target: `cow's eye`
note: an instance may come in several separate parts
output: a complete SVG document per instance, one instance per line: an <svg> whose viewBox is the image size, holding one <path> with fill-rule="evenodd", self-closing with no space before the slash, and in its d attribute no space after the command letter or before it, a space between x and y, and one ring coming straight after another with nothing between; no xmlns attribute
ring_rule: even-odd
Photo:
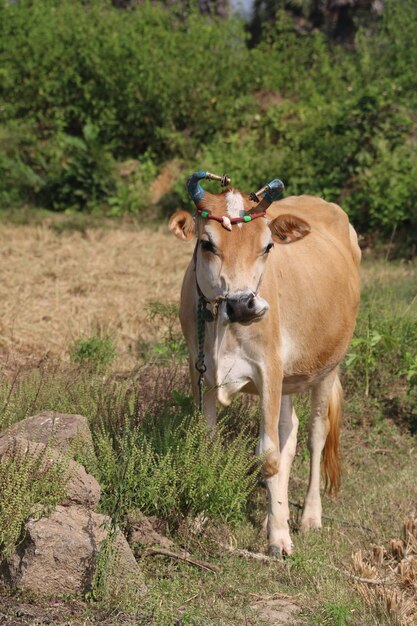
<svg viewBox="0 0 417 626"><path fill-rule="evenodd" d="M201 239L203 240L200 240L201 247L204 251L208 252L215 253L215 248L211 241L205 239Z"/></svg>
<svg viewBox="0 0 417 626"><path fill-rule="evenodd" d="M271 241L266 247L264 253L264 254L268 254L274 246L274 245Z"/></svg>

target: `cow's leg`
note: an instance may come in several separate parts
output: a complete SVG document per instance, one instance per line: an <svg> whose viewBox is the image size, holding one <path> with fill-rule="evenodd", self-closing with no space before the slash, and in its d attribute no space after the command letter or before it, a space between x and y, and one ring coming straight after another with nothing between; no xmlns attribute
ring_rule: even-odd
<svg viewBox="0 0 417 626"><path fill-rule="evenodd" d="M217 391L215 387L209 388L205 383L204 387L203 402L203 413L209 426L212 427L216 426L217 420ZM199 373L190 357L189 364L193 398L195 406L198 407L199 403L199 390L198 385Z"/></svg>
<svg viewBox="0 0 417 626"><path fill-rule="evenodd" d="M292 553L292 542L290 536L288 522L288 480L291 452L293 444L292 410L289 398L285 397L283 401L281 414L281 386L275 384L272 388L264 387L262 394L263 420L261 427L259 452L263 457L263 472L268 493L268 513L267 526L270 554L274 556L280 556L284 553L288 554ZM283 417L282 424L279 427L280 413ZM279 444L281 435L283 439L282 445Z"/></svg>
<svg viewBox="0 0 417 626"><path fill-rule="evenodd" d="M331 468L327 474L330 478L330 487L338 488L339 476L338 451L338 440L340 416L341 386L335 370L313 388L312 395L312 411L309 424L308 446L310 454L310 478L301 521L301 528L303 532L313 529L320 529L322 513L320 491L320 465L322 452L326 445L325 455L330 456ZM325 471L326 469L326 457L325 459Z"/></svg>
<svg viewBox="0 0 417 626"><path fill-rule="evenodd" d="M295 454L297 443L298 419L291 401L291 396L282 396L278 427L280 455L278 474L268 479L270 482L270 510L267 517L267 525L270 547L270 552L274 554L291 554L293 546L290 535L288 523L290 515L288 503L288 485L290 476L291 467ZM285 524L281 524L280 528L271 528L271 521L273 525L274 518L270 518L272 510L271 502L276 501L280 509L285 520Z"/></svg>

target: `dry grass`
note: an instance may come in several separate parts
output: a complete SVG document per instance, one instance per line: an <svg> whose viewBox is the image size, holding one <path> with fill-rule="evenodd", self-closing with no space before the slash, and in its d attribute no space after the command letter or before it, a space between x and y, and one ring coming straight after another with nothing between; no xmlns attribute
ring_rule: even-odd
<svg viewBox="0 0 417 626"><path fill-rule="evenodd" d="M386 614L394 626L415 626L417 622L417 517L411 516L405 520L403 528L403 539L391 539L387 548L380 545L372 545L372 551L365 556L361 550L353 555L354 570L358 576L356 586L365 603L381 614Z"/></svg>
<svg viewBox="0 0 417 626"><path fill-rule="evenodd" d="M68 346L77 338L102 330L111 335L116 344L119 355L115 367L128 369L137 363L140 342L160 339L160 329L148 319L146 307L150 301L178 303L183 273L192 253L193 246L181 243L169 233L166 225L156 229L133 227L119 228L87 228L82 231L64 231L61 235L50 229L50 219L43 224L21 226L2 224L0 231L0 296L2 303L0 314L0 348L3 364L13 368L18 364L33 364L46 356L68 360ZM416 266L412 264L384 264L364 263L363 284L368 288L370 284L406 280L416 275Z"/></svg>
<svg viewBox="0 0 417 626"><path fill-rule="evenodd" d="M136 363L138 342L158 337L158 330L147 318L146 304L152 301L177 302L184 270L192 253L192 246L182 245L163 226L159 230L123 229L88 229L84 232L66 232L58 235L46 225L16 227L2 224L0 232L0 296L2 303L0 314L0 347L3 362L24 363L48 356L68 359L68 345L76 338L103 329L114 337L119 355L117 366L127 368Z"/></svg>

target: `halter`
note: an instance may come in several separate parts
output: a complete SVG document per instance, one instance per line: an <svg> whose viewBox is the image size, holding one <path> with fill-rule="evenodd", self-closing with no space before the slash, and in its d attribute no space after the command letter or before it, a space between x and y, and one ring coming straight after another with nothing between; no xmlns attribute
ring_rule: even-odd
<svg viewBox="0 0 417 626"><path fill-rule="evenodd" d="M252 221L257 218L266 216L266 211L252 214L246 214L242 216L238 217L230 218L227 216L218 216L213 214L206 210L198 209L197 208L197 212L202 218L214 220L222 224L227 230L231 230L231 225L241 223L248 223Z"/></svg>

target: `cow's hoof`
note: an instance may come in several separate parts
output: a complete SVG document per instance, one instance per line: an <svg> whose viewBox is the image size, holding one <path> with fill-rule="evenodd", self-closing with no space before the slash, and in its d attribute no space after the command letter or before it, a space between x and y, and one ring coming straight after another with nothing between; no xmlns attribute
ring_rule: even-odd
<svg viewBox="0 0 417 626"><path fill-rule="evenodd" d="M282 560L283 558L283 550L280 546L276 545L270 545L268 551L268 553L270 557L278 560Z"/></svg>
<svg viewBox="0 0 417 626"><path fill-rule="evenodd" d="M306 533L310 531L320 531L322 527L321 521L321 517L309 517L302 519L302 520L300 529L302 533Z"/></svg>

